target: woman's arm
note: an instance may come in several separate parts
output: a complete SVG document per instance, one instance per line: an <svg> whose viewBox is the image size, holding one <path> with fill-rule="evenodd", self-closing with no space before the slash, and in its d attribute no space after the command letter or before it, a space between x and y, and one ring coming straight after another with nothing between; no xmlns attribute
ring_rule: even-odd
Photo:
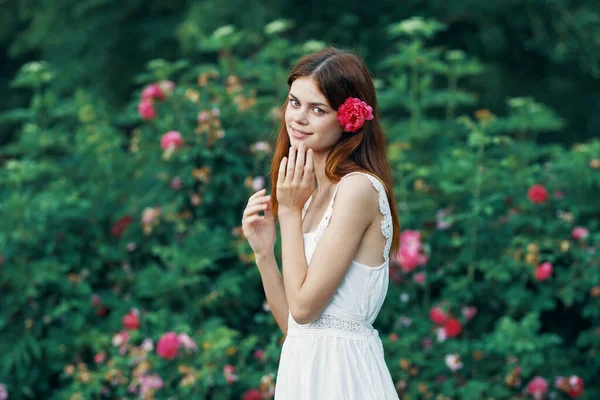
<svg viewBox="0 0 600 400"><path fill-rule="evenodd" d="M283 334L287 335L289 309L284 287L283 280L279 270L277 264L274 254L270 254L265 256L256 255L256 263L260 273L266 297L272 313Z"/></svg>
<svg viewBox="0 0 600 400"><path fill-rule="evenodd" d="M281 227L282 259L285 293L292 316L297 323L304 324L314 321L322 312L332 298L347 272L352 260L358 249L363 236L378 210L378 193L368 179L362 175L348 176L339 183L339 189L333 205L333 212L328 227L323 234L311 258L309 269L304 253L301 212L294 210L280 212L279 218Z"/></svg>

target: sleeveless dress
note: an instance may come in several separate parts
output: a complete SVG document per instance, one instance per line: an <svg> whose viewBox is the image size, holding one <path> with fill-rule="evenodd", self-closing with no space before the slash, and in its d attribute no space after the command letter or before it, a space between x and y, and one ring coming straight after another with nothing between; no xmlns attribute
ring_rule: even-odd
<svg viewBox="0 0 600 400"><path fill-rule="evenodd" d="M275 400L395 400L399 399L391 376L384 359L383 347L377 331L372 326L386 297L389 280L389 255L393 233L391 212L383 184L373 176L363 172L355 172L344 175L363 174L369 179L379 194L379 208L383 216L381 231L387 242L383 250L384 263L377 267L371 267L352 261L346 276L318 319L308 324L298 324L289 313L288 318L288 333L282 348L275 388ZM305 256L308 264L331 217L333 204L340 180L316 231L304 235ZM313 196L304 205L302 215L303 220Z"/></svg>

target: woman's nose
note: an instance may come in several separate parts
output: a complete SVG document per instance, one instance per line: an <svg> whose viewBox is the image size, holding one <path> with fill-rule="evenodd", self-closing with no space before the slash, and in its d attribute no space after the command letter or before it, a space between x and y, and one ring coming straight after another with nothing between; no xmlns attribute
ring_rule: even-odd
<svg viewBox="0 0 600 400"><path fill-rule="evenodd" d="M303 125L307 123L307 121L306 110L302 109L297 109L293 116L293 118L294 122Z"/></svg>

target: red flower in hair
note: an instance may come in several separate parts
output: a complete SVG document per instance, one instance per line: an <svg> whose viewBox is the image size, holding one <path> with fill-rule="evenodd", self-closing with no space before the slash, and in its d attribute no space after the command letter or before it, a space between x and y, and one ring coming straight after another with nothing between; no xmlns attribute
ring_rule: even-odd
<svg viewBox="0 0 600 400"><path fill-rule="evenodd" d="M374 117L372 113L372 107L360 99L349 97L338 109L338 119L344 130L350 132L356 132L361 129L364 124L365 120L372 120Z"/></svg>

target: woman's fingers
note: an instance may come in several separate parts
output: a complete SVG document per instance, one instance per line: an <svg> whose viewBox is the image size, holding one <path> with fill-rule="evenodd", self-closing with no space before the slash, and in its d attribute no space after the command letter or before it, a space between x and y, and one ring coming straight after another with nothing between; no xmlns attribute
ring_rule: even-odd
<svg viewBox="0 0 600 400"><path fill-rule="evenodd" d="M294 172L296 161L296 148L292 145L289 150L289 161L287 165L286 172L286 182L292 182L294 177Z"/></svg>
<svg viewBox="0 0 600 400"><path fill-rule="evenodd" d="M251 206L248 206L245 210L243 216L245 218L250 216L261 211L262 211L266 210L267 206L267 205L263 203L264 204L259 204Z"/></svg>
<svg viewBox="0 0 600 400"><path fill-rule="evenodd" d="M250 225L253 223L263 220L266 217L258 215L255 215L248 217L245 221L246 224Z"/></svg>
<svg viewBox="0 0 600 400"><path fill-rule="evenodd" d="M305 147L303 143L301 143L299 148L297 152L295 167L294 173L294 177L293 181L298 184L302 181L303 176L303 172L305 161Z"/></svg>
<svg viewBox="0 0 600 400"><path fill-rule="evenodd" d="M280 186L284 183L285 179L286 168L288 160L285 156L281 161L278 173L278 186Z"/></svg>
<svg viewBox="0 0 600 400"><path fill-rule="evenodd" d="M306 153L306 162L304 166L304 170L302 179L302 183L312 188L314 185L314 169L312 149L308 149Z"/></svg>

